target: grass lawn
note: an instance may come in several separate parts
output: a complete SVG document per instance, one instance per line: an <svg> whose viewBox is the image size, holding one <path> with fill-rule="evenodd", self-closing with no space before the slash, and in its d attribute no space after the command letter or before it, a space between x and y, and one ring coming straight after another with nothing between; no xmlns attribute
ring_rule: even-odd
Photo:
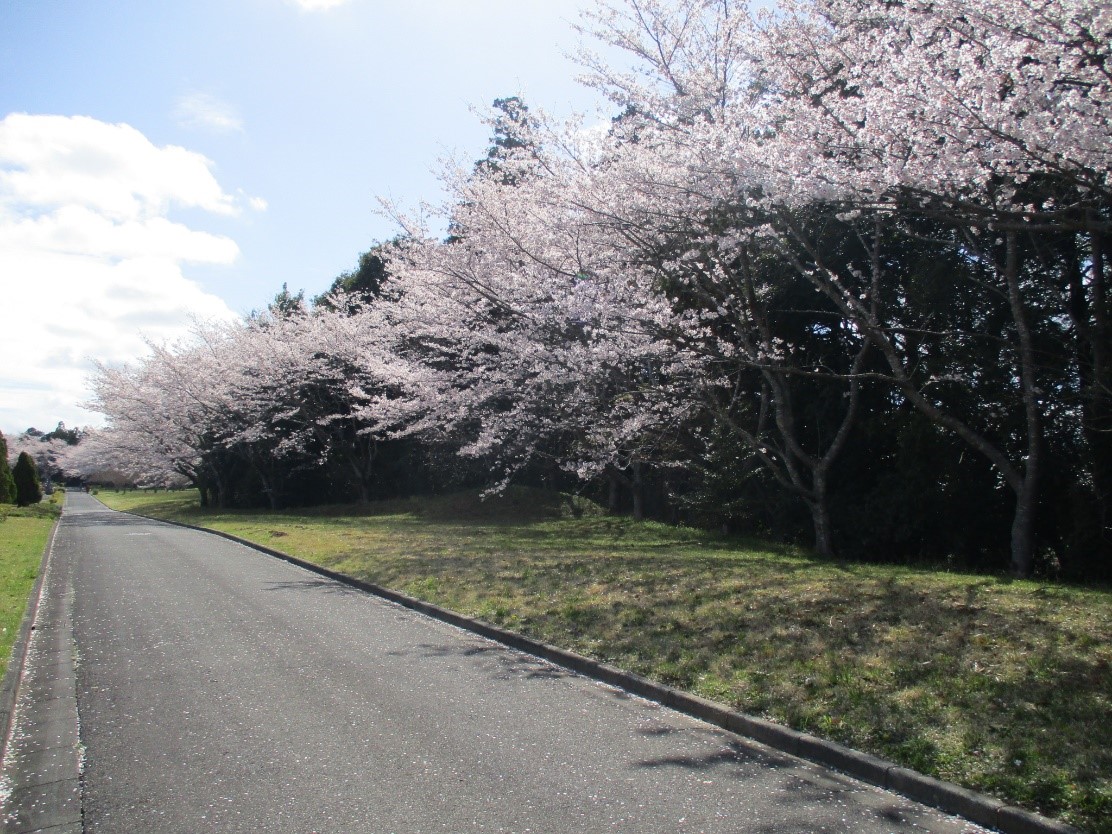
<svg viewBox="0 0 1112 834"><path fill-rule="evenodd" d="M1112 591L893 566L834 564L791 548L607 515L585 501L512 489L500 499L480 502L471 495L281 512L201 511L195 492L99 494L111 506L219 529L582 653L734 707L888 758L907 766L1072 823L1094 834L1112 834Z"/></svg>
<svg viewBox="0 0 1112 834"><path fill-rule="evenodd" d="M33 507L20 508L10 505L0 505L0 678L6 669L14 642L36 577L50 532L59 512L61 493L57 492L49 501Z"/></svg>

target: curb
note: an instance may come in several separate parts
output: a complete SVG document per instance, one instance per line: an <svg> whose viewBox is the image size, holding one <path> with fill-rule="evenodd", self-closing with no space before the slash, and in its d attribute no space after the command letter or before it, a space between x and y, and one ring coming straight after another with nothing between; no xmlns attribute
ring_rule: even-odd
<svg viewBox="0 0 1112 834"><path fill-rule="evenodd" d="M55 521L50 533L16 638L12 646L11 654L3 679L0 683L0 764L6 757L19 688L26 662L30 639L42 594L48 565L52 552L56 534L61 520L60 515Z"/></svg>
<svg viewBox="0 0 1112 834"><path fill-rule="evenodd" d="M894 763L767 720L737 712L709 700L652 681L610 665L458 613L387 588L366 582L229 533L180 522L127 513L133 516L216 535L322 576L539 658L589 678L602 682L763 744L778 751L828 767L865 782L1005 834L1085 834L1080 829L956 785L902 767Z"/></svg>

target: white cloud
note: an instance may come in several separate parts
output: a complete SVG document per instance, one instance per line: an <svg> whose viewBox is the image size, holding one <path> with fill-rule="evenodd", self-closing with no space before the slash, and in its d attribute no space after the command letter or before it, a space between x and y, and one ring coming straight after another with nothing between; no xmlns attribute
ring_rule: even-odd
<svg viewBox="0 0 1112 834"><path fill-rule="evenodd" d="M132 360L145 352L143 335L160 342L184 336L192 317L222 318L234 315L224 302L184 276L184 263L231 264L240 250L230 238L191 228L168 217L172 206L197 208L219 215L235 214L240 201L223 191L203 156L175 146L157 147L131 126L106 124L90 118L13 114L0 121L0 305L5 311L0 343L0 428L14 432L32 425L49 428L60 418L73 426L93 422L96 418L76 406L88 397L85 382L94 359L111 363Z"/></svg>
<svg viewBox="0 0 1112 834"><path fill-rule="evenodd" d="M135 219L165 214L171 204L225 214L237 213L235 199L224 193L210 170L211 163L204 156L177 146L157 147L137 130L125 124L109 124L87 117L40 116L16 113L6 117L0 124L0 198L46 209L79 204L113 219Z"/></svg>
<svg viewBox="0 0 1112 834"><path fill-rule="evenodd" d="M264 198L248 195L241 189L237 189L238 196L253 210L257 212L263 212L267 210L268 206L268 202Z"/></svg>
<svg viewBox="0 0 1112 834"><path fill-rule="evenodd" d="M173 110L174 119L182 126L218 133L239 133L244 131L243 121L232 105L214 96L205 93L198 92L180 97Z"/></svg>
<svg viewBox="0 0 1112 834"><path fill-rule="evenodd" d="M120 259L155 257L188 263L230 263L237 257L238 249L230 238L193 230L160 216L140 220L116 221L82 206L71 205L34 217L6 217L0 207L0 250L21 248L36 251L81 255L102 259Z"/></svg>

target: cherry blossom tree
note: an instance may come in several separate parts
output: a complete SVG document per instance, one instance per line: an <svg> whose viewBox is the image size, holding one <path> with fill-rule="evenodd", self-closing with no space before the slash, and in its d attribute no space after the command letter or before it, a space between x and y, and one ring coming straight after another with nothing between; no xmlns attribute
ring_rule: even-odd
<svg viewBox="0 0 1112 834"><path fill-rule="evenodd" d="M1003 0L982 4L838 2L788 4L784 20L765 19L761 84L776 91L768 111L777 133L769 146L776 164L767 166L778 200L840 199L898 220L909 215L933 217L953 229L969 259L992 264L993 290L1006 298L1011 320L1007 326L1008 350L1000 356L1014 371L1017 409L1023 414L1025 440L1012 444L950 410L911 370L914 359L901 349L897 331L864 307L850 278L830 272L812 245L807 268L817 271L825 291L840 300L846 315L867 332L885 358L889 377L918 408L990 459L1016 495L1011 567L1022 575L1030 570L1034 550L1033 522L1042 462L1048 391L1055 383L1040 372L1034 319L1039 311L1071 320L1073 326L1059 335L1059 344L1080 343L1074 357L1085 370L1086 433L1095 452L1107 454L1107 442L1092 425L1107 421L1107 294L1103 250L1108 224L1112 81L1108 69L1112 15L1106 3L1085 1ZM1037 310L1046 267L1030 263L1047 236L1084 235L1090 242L1087 275L1073 275L1073 286L1056 311ZM788 221L791 234L803 243L805 237ZM882 273L873 282L893 280ZM1108 462L1096 466L1100 478Z"/></svg>
<svg viewBox="0 0 1112 834"><path fill-rule="evenodd" d="M1072 232L1090 236L1093 253L1072 286L1068 313L1089 352L1089 401L1094 406L1106 390L1103 349L1107 304L1102 241L1107 232L1109 127L1107 62L1109 14L1104 3L1019 0L979 4L821 0L783 3L777 13L750 14L743 3L694 0L672 3L629 1L588 14L593 33L639 58L641 73L620 73L588 56L591 79L639 120L633 154L643 156L653 196L700 202L702 215L739 204L755 210L747 224L836 306L846 323L870 342L884 362L867 373L898 390L910 403L990 459L1016 496L1012 562L1017 574L1030 571L1046 406L1032 323L1034 284L1046 271L1023 260L1038 234ZM893 272L888 240L911 240L923 217L949 226L954 247L979 274L990 263L995 292L1007 299L1006 349L998 354L1013 370L1015 398L1007 407L1023 415L1023 439L1007 438L949 406L937 378L918 376L919 357L908 349L907 316L899 311L910 276ZM867 253L855 263L835 264L805 220L819 203L840 209ZM917 321L920 336L977 338L981 335L925 328ZM950 371L946 380L969 391L972 378Z"/></svg>
<svg viewBox="0 0 1112 834"><path fill-rule="evenodd" d="M95 446L112 445L114 466L152 484L172 472L187 478L201 490L203 504L229 505L244 468L250 471L270 506L277 508L285 503L288 478L301 471L321 468L326 462L341 460L351 469L363 500L368 498L376 447L383 426L367 419L366 391L377 390L385 363L373 359L374 328L367 312L355 317L324 308L314 314L299 305L256 314L236 323L197 323L190 341L168 345L150 345L150 356L131 367L101 367L94 382L93 407L108 416L109 429L98 437Z"/></svg>
<svg viewBox="0 0 1112 834"><path fill-rule="evenodd" d="M93 447L103 444L112 447L112 466L141 480L179 473L200 489L202 505L225 506L229 496L226 470L222 463L219 443L225 402L219 398L221 378L211 350L204 350L200 345L180 344L176 345L151 345L151 355L143 361L130 366L99 366L92 380L92 395L89 406L107 417L107 429Z"/></svg>
<svg viewBox="0 0 1112 834"><path fill-rule="evenodd" d="M505 157L496 170L457 175L452 182L456 206L451 218L454 239L440 244L419 227L410 224L408 242L398 248L391 266L397 300L385 310L394 336L392 352L410 368L403 389L424 417L409 424L408 431L468 434L463 455L491 457L505 478L556 444L564 467L585 477L609 472L635 486L639 468L656 455L654 449L684 415L689 405L662 381L682 373L678 354L654 332L672 316L666 300L650 292L632 295L626 283L635 265L611 240L600 238L560 193L575 183L566 167L575 161L555 154L544 160L517 159L534 170L506 181L513 160Z"/></svg>
<svg viewBox="0 0 1112 834"><path fill-rule="evenodd" d="M501 140L483 163L448 167L444 241L421 219L393 210L403 235L375 252L374 293L349 305L337 294L308 309L298 297L236 325L199 327L193 343L159 347L134 368L100 370L96 398L134 471L178 471L224 504L235 467L249 467L277 507L289 476L328 461L344 461L367 499L379 443L406 438L458 442L464 455L488 461L502 482L544 457L585 479L603 476L639 490L646 468L704 466L723 437L810 511L817 551L835 551L830 491L863 415L913 411L987 460L1012 498L1011 565L1016 574L1030 573L1037 549L1036 520L1052 454L1074 461L1107 526L1112 514L1112 420L1106 255L1112 200L1109 178L1112 11L1100 0L784 0L775 12L752 10L741 0L613 0L586 12L582 29L634 60L624 68L584 52L585 80L605 93L620 115L600 128L558 123L512 99L499 102L490 123Z"/></svg>
<svg viewBox="0 0 1112 834"><path fill-rule="evenodd" d="M172 462L159 456L146 436L127 436L124 432L99 429L85 429L79 443L63 450L56 463L67 479L77 479L87 482L105 476L126 478L129 482L141 487L180 488L192 482L175 469Z"/></svg>
<svg viewBox="0 0 1112 834"><path fill-rule="evenodd" d="M279 471L289 468L292 461L341 462L351 473L362 503L369 501L379 444L406 423L412 407L397 405L398 374L391 355L384 351L383 329L379 307L363 296L348 308L337 298L310 313L257 317L237 335L236 367L230 382L241 411L238 422L241 428L224 441L266 454Z"/></svg>

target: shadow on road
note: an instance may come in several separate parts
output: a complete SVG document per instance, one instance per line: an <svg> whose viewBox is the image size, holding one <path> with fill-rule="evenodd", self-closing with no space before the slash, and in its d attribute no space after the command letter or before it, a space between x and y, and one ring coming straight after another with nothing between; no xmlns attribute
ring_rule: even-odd
<svg viewBox="0 0 1112 834"><path fill-rule="evenodd" d="M700 755L674 755L635 763L634 767L651 769L668 768L677 768L701 772L724 767L733 767L744 764L757 764L765 768L778 769L798 767L799 761L768 754L764 751L742 741L732 741L727 743L720 749ZM654 729L650 734L657 735L661 734ZM675 732L685 732L676 728Z"/></svg>
<svg viewBox="0 0 1112 834"><path fill-rule="evenodd" d="M420 644L408 649L388 652L390 656L426 659L463 658L482 658L490 661L495 680L507 680L512 678L537 679L558 679L574 677L575 673L522 653L496 645L482 645Z"/></svg>
<svg viewBox="0 0 1112 834"><path fill-rule="evenodd" d="M101 527L129 527L149 526L160 523L151 520L121 513L99 511L83 512L73 512L68 510L61 516L61 525L68 527L86 528Z"/></svg>
<svg viewBox="0 0 1112 834"><path fill-rule="evenodd" d="M708 778L712 773L716 780L728 780L740 785L752 783L755 789L765 790L765 775L770 770L782 771L774 803L784 808L783 821L752 823L744 830L758 834L798 834L800 818L808 818L816 826L813 830L839 830L840 816L850 794L859 797L853 801L871 805L867 812L885 823L893 832L921 830L923 821L919 813L892 803L878 792L871 802L868 795L873 789L844 776L747 743L743 740L726 741L723 737L722 747L704 753L687 755L679 754L633 763L635 769L679 769ZM684 730L654 727L638 731L646 735L685 734Z"/></svg>
<svg viewBox="0 0 1112 834"><path fill-rule="evenodd" d="M318 592L339 596L362 595L366 593L359 590L327 578L321 578L282 582L271 582L261 588L265 591Z"/></svg>

